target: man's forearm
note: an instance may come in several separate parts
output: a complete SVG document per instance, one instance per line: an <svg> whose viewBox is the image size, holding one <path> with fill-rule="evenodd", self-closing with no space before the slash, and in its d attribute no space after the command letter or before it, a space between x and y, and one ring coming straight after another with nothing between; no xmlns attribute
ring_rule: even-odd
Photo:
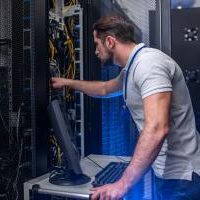
<svg viewBox="0 0 200 200"><path fill-rule="evenodd" d="M137 183L140 178L144 175L156 158L162 146L164 140L166 136L166 134L158 134L144 130L141 133L141 134L136 147L135 152L129 165L123 175L120 181L122 181L125 188L127 190Z"/></svg>
<svg viewBox="0 0 200 200"><path fill-rule="evenodd" d="M120 91L121 89L121 82L120 82L115 78L108 81L92 81L76 80L63 78L53 77L52 76L51 81L52 87L55 89L61 89L66 86L76 90L78 90L90 96L97 97L104 97L108 95L112 94L117 91Z"/></svg>
<svg viewBox="0 0 200 200"><path fill-rule="evenodd" d="M68 86L73 89L78 90L90 96L102 96L106 95L105 84L105 82L101 81L86 81L78 80L66 79L66 86Z"/></svg>

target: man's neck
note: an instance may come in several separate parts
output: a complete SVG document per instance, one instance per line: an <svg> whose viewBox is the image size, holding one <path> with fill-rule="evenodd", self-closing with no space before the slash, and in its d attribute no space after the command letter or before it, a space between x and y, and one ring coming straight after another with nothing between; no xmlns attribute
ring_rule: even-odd
<svg viewBox="0 0 200 200"><path fill-rule="evenodd" d="M123 44L121 43L118 47L118 49L116 51L114 60L118 63L115 64L119 64L121 67L125 67L125 66L131 53L137 44L135 43Z"/></svg>

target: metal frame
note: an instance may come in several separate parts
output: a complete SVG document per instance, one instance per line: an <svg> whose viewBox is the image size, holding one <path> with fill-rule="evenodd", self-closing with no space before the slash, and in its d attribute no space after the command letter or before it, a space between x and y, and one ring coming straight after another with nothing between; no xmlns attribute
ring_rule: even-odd
<svg viewBox="0 0 200 200"><path fill-rule="evenodd" d="M171 55L171 19L170 15L171 5L171 0L157 0L156 3L156 36L158 39L158 48L164 52L169 55Z"/></svg>
<svg viewBox="0 0 200 200"><path fill-rule="evenodd" d="M13 103L12 98L12 47L10 47L8 51L8 61L9 59L8 64L8 89L9 105L9 128L10 128L12 123L10 113L12 112L13 106L12 101ZM12 17L12 1L10 0L8 0L9 12L8 16L9 16L8 22L9 21L10 23L8 25L8 38L11 39L12 39L12 23L11 25Z"/></svg>
<svg viewBox="0 0 200 200"><path fill-rule="evenodd" d="M80 68L79 70L80 74L79 79L81 80L85 79L83 77L84 68L83 59L83 10L78 3L77 5L71 6L70 9L68 9L66 13L63 13L63 17L78 15L79 17L79 27L80 33L79 31L80 46L77 48L75 48L75 51L79 53L80 57L79 60L75 60L75 64L79 64ZM84 145L85 147L84 136L84 123L85 125L84 118L84 96L82 92L76 91L74 92L77 93L80 95L80 103L77 103L75 99L75 110L79 108L77 107L80 107L80 119L76 119L76 115L75 118L75 122L81 123L80 124L80 133L76 132L77 136L80 136L81 140L80 147L81 153L81 157L83 157L85 156L85 152Z"/></svg>
<svg viewBox="0 0 200 200"><path fill-rule="evenodd" d="M80 80L83 80L84 78L84 72L83 55L83 11L81 7L80 10L79 18L80 26L80 63L81 61L80 66ZM84 124L85 126L84 113L84 97L83 93L80 93L81 99L80 97L81 111L81 117L82 121L81 126L81 133L84 133L81 136L81 155L82 157L85 156L85 140L84 135L85 137L84 131L85 129Z"/></svg>
<svg viewBox="0 0 200 200"><path fill-rule="evenodd" d="M49 84L48 47L48 5L47 0L42 1L40 0L33 0L31 7L31 45L32 49L31 56L31 104L32 115L31 117L32 129L32 176L34 177L42 174L47 172L48 156L48 118L46 109L48 104Z"/></svg>

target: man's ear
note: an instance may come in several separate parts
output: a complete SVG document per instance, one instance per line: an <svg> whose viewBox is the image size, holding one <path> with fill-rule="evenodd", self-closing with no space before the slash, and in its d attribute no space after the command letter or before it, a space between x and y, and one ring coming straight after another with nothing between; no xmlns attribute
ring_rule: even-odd
<svg viewBox="0 0 200 200"><path fill-rule="evenodd" d="M111 36L107 36L105 42L106 46L109 50L113 49L113 48L115 45L115 38Z"/></svg>

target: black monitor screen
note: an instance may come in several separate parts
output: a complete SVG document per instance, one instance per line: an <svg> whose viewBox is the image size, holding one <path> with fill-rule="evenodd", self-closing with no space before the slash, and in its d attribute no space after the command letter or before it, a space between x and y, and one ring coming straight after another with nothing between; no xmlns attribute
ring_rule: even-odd
<svg viewBox="0 0 200 200"><path fill-rule="evenodd" d="M82 173L81 167L80 165L79 158L72 142L70 136L71 129L69 121L64 115L61 108L60 103L58 100L53 100L48 107L48 112L54 133L63 153L64 158L68 165L68 169L62 169L52 172L54 173L50 176L49 181L54 184L63 185L73 185L82 184L90 181L90 178L83 174Z"/></svg>

